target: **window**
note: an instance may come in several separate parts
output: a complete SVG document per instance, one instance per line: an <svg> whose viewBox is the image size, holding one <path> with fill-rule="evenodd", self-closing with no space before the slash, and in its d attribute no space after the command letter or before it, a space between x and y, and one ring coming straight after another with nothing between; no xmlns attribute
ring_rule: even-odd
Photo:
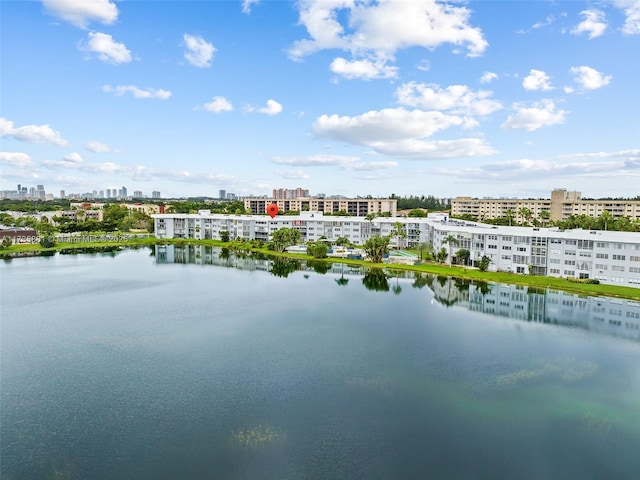
<svg viewBox="0 0 640 480"><path fill-rule="evenodd" d="M497 249L497 245L488 245L487 248L490 249Z"/></svg>
<svg viewBox="0 0 640 480"><path fill-rule="evenodd" d="M629 272L634 273L640 273L640 267L629 267Z"/></svg>
<svg viewBox="0 0 640 480"><path fill-rule="evenodd" d="M555 258L551 258L549 261L550 264L559 264L561 263L561 259Z"/></svg>
<svg viewBox="0 0 640 480"><path fill-rule="evenodd" d="M566 265L575 265L575 261L573 260L565 260L564 263Z"/></svg>
<svg viewBox="0 0 640 480"><path fill-rule="evenodd" d="M635 262L640 262L640 256L630 256L630 261Z"/></svg>
<svg viewBox="0 0 640 480"><path fill-rule="evenodd" d="M624 272L625 271L625 267L623 266L617 265L613 265L612 268L613 272L614 271Z"/></svg>
<svg viewBox="0 0 640 480"><path fill-rule="evenodd" d="M560 272L560 269L553 268L549 269L549 271L551 274L558 274L559 276Z"/></svg>
<svg viewBox="0 0 640 480"><path fill-rule="evenodd" d="M527 248L525 247L517 247L517 251L520 252L526 252L527 250Z"/></svg>
<svg viewBox="0 0 640 480"><path fill-rule="evenodd" d="M597 253L596 256L596 258L601 259L608 259L609 257L609 255L605 253Z"/></svg>
<svg viewBox="0 0 640 480"><path fill-rule="evenodd" d="M595 264L595 269L599 270L603 270L603 271L608 269L608 266L605 264Z"/></svg>
<svg viewBox="0 0 640 480"><path fill-rule="evenodd" d="M612 258L614 259L612 260L626 260L626 256L624 255L619 255L613 254Z"/></svg>
<svg viewBox="0 0 640 480"><path fill-rule="evenodd" d="M502 250L511 250L512 248L511 246L507 245L503 245L502 248Z"/></svg>
<svg viewBox="0 0 640 480"><path fill-rule="evenodd" d="M576 251L574 250L566 250L565 249L564 254L570 256L574 256L576 255Z"/></svg>
<svg viewBox="0 0 640 480"><path fill-rule="evenodd" d="M565 276L573 276L575 275L575 271L571 270L565 270L564 273Z"/></svg>

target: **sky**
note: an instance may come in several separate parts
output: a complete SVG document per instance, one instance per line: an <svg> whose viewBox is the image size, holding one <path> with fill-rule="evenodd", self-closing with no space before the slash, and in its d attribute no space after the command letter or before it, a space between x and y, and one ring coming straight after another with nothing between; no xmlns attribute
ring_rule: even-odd
<svg viewBox="0 0 640 480"><path fill-rule="evenodd" d="M640 196L640 0L561 1L305 0L294 2L266 0L191 1L67 0L18 1L2 0L0 7L0 191L43 184L48 193L83 193L127 186L129 193L160 191L163 197L217 196L220 189L240 195L270 195L274 188L307 188L311 195L377 196L410 195L547 198L554 187L580 191L587 198Z"/></svg>

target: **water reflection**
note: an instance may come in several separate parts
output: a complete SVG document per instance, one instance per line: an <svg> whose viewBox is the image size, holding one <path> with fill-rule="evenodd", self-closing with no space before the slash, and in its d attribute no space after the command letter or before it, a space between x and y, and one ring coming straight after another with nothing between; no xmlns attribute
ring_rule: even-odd
<svg viewBox="0 0 640 480"><path fill-rule="evenodd" d="M371 268L318 261L302 261L222 248L195 246L168 246L158 245L156 249L156 262L160 264L183 263L223 266L243 270L261 270L284 278L296 271L314 271L323 275L329 273L339 275L335 280L337 286L348 286L350 277L358 277L365 288L372 291L386 292L390 291L399 296L403 291L399 278L412 280L411 287L418 289L429 288L435 302L448 308L453 307L531 322L571 326L636 340L640 340L640 302L604 297L587 297L549 289L492 283L390 269ZM393 287L389 284L389 278L394 278Z"/></svg>

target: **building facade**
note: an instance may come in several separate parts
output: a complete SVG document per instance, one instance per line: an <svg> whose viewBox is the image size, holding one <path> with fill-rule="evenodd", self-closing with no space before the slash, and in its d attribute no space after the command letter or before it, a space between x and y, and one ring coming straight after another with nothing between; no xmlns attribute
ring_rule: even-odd
<svg viewBox="0 0 640 480"><path fill-rule="evenodd" d="M558 189L552 191L550 199L503 199L487 198L481 199L469 197L456 197L451 204L451 214L455 216L471 215L480 219L490 219L510 216L508 210L512 212L515 221L520 222L527 220L520 215L520 208L526 208L531 212L532 218L542 219L545 215L540 212L548 212L548 218L554 221L567 219L570 215L586 215L594 217L600 216L605 210L615 217L629 217L633 219L640 219L640 200L600 200L582 199L581 192Z"/></svg>
<svg viewBox="0 0 640 480"><path fill-rule="evenodd" d="M397 199L334 198L330 199L324 198L317 198L303 197L291 199L248 197L244 199L244 206L246 211L251 211L252 214L265 214L267 206L276 203L280 212L297 211L301 212L305 211L320 212L328 214L336 213L342 211L346 212L352 216L365 216L369 214L380 214L384 213L393 216L397 216Z"/></svg>
<svg viewBox="0 0 640 480"><path fill-rule="evenodd" d="M557 277L571 277L598 280L602 283L640 287L640 233L628 232L573 230L561 231L555 228L511 227L496 226L450 219L446 214L433 214L426 218L396 217L377 217L370 221L361 217L345 217L325 216L320 212L303 212L299 215L269 217L265 215L234 215L212 214L207 209L195 214L153 214L156 238L221 239L221 232L228 232L230 239L240 239L269 241L273 232L281 228L297 228L300 232L303 243L325 239L332 241L345 236L354 244L361 245L373 236L390 236L392 246L414 246L420 243L430 244L436 252L444 248L449 262L455 261L457 250L464 249L470 251L469 266L473 267L486 255L491 261L488 270ZM391 236L397 223L403 224L405 237Z"/></svg>

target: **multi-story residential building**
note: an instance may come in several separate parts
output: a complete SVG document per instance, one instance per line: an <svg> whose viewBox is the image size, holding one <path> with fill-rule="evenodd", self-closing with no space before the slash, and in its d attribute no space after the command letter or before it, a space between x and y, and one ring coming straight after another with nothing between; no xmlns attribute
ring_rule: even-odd
<svg viewBox="0 0 640 480"><path fill-rule="evenodd" d="M299 188L293 189L281 189L283 188L273 190L273 198L278 199L292 199L305 198L309 197L309 190L298 187Z"/></svg>
<svg viewBox="0 0 640 480"><path fill-rule="evenodd" d="M244 199L245 210L250 211L254 214L264 214L268 205L277 203L279 211L283 212L294 211L309 211L322 212L328 214L344 211L353 216L365 216L369 214L380 214L384 213L393 216L397 215L397 199L343 198L318 198L302 197L293 199L263 198L250 197Z"/></svg>
<svg viewBox="0 0 640 480"><path fill-rule="evenodd" d="M552 191L550 199L543 199L487 198L481 199L469 197L457 197L451 201L451 215L458 216L467 214L482 219L489 219L509 216L509 210L512 213L514 220L520 222L527 220L521 216L520 209L525 208L529 210L533 218L541 219L545 215L540 212L548 212L549 218L554 221L567 219L570 215L586 215L594 217L600 216L605 210L615 217L629 217L633 219L640 219L640 200L615 200L605 199L598 200L582 199L581 192L557 189Z"/></svg>
<svg viewBox="0 0 640 480"><path fill-rule="evenodd" d="M195 214L168 214L154 215L156 237L164 238L221 239L221 232L228 232L231 238L253 239L268 241L272 233L283 227L299 229L303 242L316 241L325 238L331 241L343 236L359 246L375 235L390 236L396 223L403 224L406 238L391 236L392 246L414 246L421 242L431 244L436 252L445 249L448 261L454 261L458 250L465 249L470 251L469 265L474 266L486 255L491 261L488 270L559 277L572 277L598 280L603 283L640 287L640 234L633 232L571 230L561 231L555 228L515 227L495 226L449 219L446 214L433 214L426 218L396 217L377 217L371 220L360 217L325 216L320 212L302 212L298 215L269 217L265 215L234 215L212 214L207 209Z"/></svg>

